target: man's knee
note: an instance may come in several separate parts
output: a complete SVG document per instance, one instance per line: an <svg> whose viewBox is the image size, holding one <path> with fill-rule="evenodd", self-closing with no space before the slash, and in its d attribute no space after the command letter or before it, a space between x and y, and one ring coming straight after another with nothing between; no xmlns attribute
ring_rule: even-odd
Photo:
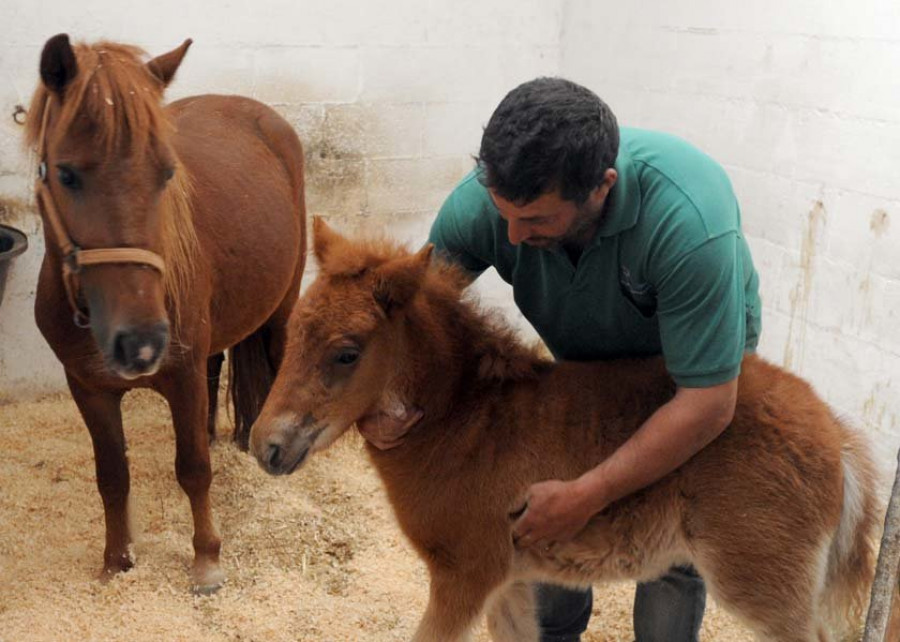
<svg viewBox="0 0 900 642"><path fill-rule="evenodd" d="M574 590L548 584L537 584L536 593L538 613L541 629L541 642L578 642L582 633L586 630L592 608L592 594L591 589L581 590Z"/></svg>
<svg viewBox="0 0 900 642"><path fill-rule="evenodd" d="M634 610L634 629L637 642L697 642L705 608L706 590L702 580L692 567L677 567L670 570L669 574L653 582L639 584L636 592Z"/></svg>

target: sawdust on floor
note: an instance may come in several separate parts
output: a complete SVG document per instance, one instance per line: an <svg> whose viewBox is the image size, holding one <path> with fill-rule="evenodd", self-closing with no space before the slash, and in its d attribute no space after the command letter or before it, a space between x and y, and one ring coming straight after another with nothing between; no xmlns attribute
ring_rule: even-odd
<svg viewBox="0 0 900 642"><path fill-rule="evenodd" d="M104 525L89 436L69 396L0 405L0 642L91 640L104 641L247 641L384 642L410 639L427 600L427 578L424 567L398 530L382 488L357 435L350 435L288 478L267 477L249 455L240 452L230 443L230 421L221 413L219 440L212 448L214 516L223 540L222 560L229 580L215 596L201 597L189 593L192 525L188 503L174 476L174 439L167 407L161 397L141 390L125 397L124 411L132 477L132 519L137 529L136 568L103 585L97 580L102 560ZM631 584L596 587L593 619L583 642L631 642ZM709 604L701 638L706 642L749 642L753 636L713 604ZM474 638L478 642L489 640L482 622Z"/></svg>

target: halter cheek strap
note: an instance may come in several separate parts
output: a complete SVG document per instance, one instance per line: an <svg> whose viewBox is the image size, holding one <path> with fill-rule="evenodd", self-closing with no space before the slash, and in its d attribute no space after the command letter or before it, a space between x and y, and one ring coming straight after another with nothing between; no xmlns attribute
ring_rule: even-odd
<svg viewBox="0 0 900 642"><path fill-rule="evenodd" d="M85 250L76 245L68 233L60 216L48 184L48 170L46 158L46 139L50 100L49 95L44 108L40 133L38 153L40 160L38 178L35 188L37 203L63 256L62 278L69 303L73 311L75 325L82 328L90 327L90 319L88 314L78 302L79 289L78 276L84 267L109 263L118 264L130 263L148 266L158 271L161 275L165 275L165 263L162 257L150 250L126 247L89 249Z"/></svg>

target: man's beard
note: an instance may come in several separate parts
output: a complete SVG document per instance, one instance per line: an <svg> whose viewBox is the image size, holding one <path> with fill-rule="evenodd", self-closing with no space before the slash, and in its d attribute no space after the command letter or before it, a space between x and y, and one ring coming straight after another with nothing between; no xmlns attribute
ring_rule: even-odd
<svg viewBox="0 0 900 642"><path fill-rule="evenodd" d="M538 237L531 239L526 239L524 243L541 249L556 250L571 246L583 248L592 239L603 213L603 208L595 212L585 206L580 207L570 226L561 237Z"/></svg>

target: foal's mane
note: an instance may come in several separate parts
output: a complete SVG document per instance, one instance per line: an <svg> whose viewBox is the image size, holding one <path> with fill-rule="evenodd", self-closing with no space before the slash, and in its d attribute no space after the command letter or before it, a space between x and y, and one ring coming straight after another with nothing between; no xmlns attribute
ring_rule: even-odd
<svg viewBox="0 0 900 642"><path fill-rule="evenodd" d="M471 291L466 288L471 278L461 266L450 262L439 255L432 260L423 282L422 290L429 305L437 316L447 323L455 323L467 339L465 348L478 359L476 376L478 380L502 381L531 379L550 366L550 361L542 355L537 345L526 345L515 330L503 317L499 311L482 307Z"/></svg>
<svg viewBox="0 0 900 642"><path fill-rule="evenodd" d="M541 355L537 346L526 346L514 330L497 311L485 311L467 289L472 277L462 267L448 260L439 251L432 255L427 271L418 286L418 296L411 302L409 315L421 326L422 334L430 341L434 339L429 330L440 326L452 335L463 338L460 344L466 355L477 360L476 377L481 380L517 380L533 378L550 363ZM412 252L383 236L375 235L342 243L338 251L332 251L320 258L322 270L332 276L347 277L363 276L394 260L409 258Z"/></svg>
<svg viewBox="0 0 900 642"><path fill-rule="evenodd" d="M25 128L25 143L34 150L38 149L45 109L54 101L59 107L52 129L65 133L79 115L87 117L94 127L97 145L110 154L119 149L128 149L134 155L143 154L158 141L170 137L175 131L162 106L163 83L145 68L145 51L133 46L108 42L101 42L90 45L80 43L73 46L78 72L65 89L65 95L61 105L56 95L51 93L42 82L38 84L27 113ZM178 305L191 282L198 243L192 219L191 201L192 191L190 177L179 162L163 196L163 253L166 264L166 289L177 315Z"/></svg>

